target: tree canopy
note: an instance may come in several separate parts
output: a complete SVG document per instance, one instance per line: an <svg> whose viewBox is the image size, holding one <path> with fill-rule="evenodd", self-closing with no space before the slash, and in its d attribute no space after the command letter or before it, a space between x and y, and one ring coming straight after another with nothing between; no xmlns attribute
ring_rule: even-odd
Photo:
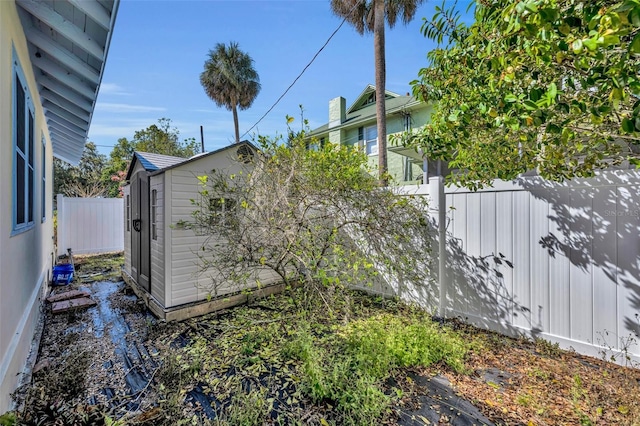
<svg viewBox="0 0 640 426"><path fill-rule="evenodd" d="M101 173L107 162L107 158L98 152L96 145L92 142L86 142L83 153L78 166L72 166L64 161L54 158L54 184L53 195L60 194L72 197L95 197L104 196L107 191L107 185L101 180Z"/></svg>
<svg viewBox="0 0 640 426"><path fill-rule="evenodd" d="M200 151L197 143L193 137L180 142L179 132L177 128L173 126L171 120L167 118L160 118L157 124L153 124L146 128L135 132L132 139L120 138L111 151L109 160L102 174L102 179L108 187L107 195L113 197L119 196L120 187L123 182L124 174L133 155L133 151L140 151L186 158L191 157Z"/></svg>
<svg viewBox="0 0 640 426"><path fill-rule="evenodd" d="M456 7L439 7L431 20L425 19L422 29L425 36L440 43L440 47L428 53L429 65L419 71L419 79L412 82L414 94L425 101L434 102L435 108L431 124L402 140L404 144L422 149L429 158L449 161L452 168L459 171L451 176L453 182L475 188L489 184L496 178L510 180L527 171L534 170L547 179L558 180L592 176L596 170L628 162L638 165L640 134L640 2L636 0L613 1L599 0L585 2L574 0L526 0L518 2L494 0L475 3L474 23L464 24Z"/></svg>
<svg viewBox="0 0 640 426"><path fill-rule="evenodd" d="M214 49L210 50L204 65L204 70L200 76L200 81L207 95L215 102L217 106L221 106L233 112L236 143L240 141L239 128L237 109L245 110L251 106L261 89L259 76L253 65L253 59L246 53L241 50L237 42L230 42L228 46L223 43L217 43Z"/></svg>

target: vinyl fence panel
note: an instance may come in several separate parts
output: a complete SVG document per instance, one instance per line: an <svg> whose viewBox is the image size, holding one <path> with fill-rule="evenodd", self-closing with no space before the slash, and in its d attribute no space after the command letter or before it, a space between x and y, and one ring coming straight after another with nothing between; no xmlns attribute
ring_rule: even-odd
<svg viewBox="0 0 640 426"><path fill-rule="evenodd" d="M59 194L57 198L57 249L58 255L65 254L70 247L75 254L99 253L124 250L124 236L123 198L81 198L65 197Z"/></svg>
<svg viewBox="0 0 640 426"><path fill-rule="evenodd" d="M440 312L443 316L460 318L482 327L508 334L543 338L591 356L616 355L619 361L624 361L624 354L640 362L640 205L640 172L628 170L601 172L594 178L555 183L536 177L524 177L512 182L495 181L493 187L474 192L460 187L446 187L438 192L433 183L420 189L404 188L401 193L414 194L418 192L431 199L431 203L439 206L439 216L446 215L444 227L438 234L446 239L439 249L440 267L438 274Z"/></svg>

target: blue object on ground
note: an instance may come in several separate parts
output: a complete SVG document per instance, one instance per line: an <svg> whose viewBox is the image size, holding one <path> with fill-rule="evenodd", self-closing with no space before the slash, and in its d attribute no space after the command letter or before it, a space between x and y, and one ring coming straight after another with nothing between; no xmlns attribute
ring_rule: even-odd
<svg viewBox="0 0 640 426"><path fill-rule="evenodd" d="M72 264L60 264L53 267L53 280L52 278L53 285L66 285L70 284L73 278L74 268Z"/></svg>

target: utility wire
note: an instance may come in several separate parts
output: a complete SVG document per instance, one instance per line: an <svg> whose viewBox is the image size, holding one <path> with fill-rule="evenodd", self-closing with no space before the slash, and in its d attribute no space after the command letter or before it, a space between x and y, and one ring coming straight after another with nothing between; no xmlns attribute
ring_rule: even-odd
<svg viewBox="0 0 640 426"><path fill-rule="evenodd" d="M260 118L260 119L245 132L244 132L240 138L241 139L245 136L261 122L275 107L302 76L305 72L315 60L328 44L335 35L341 28L348 18L345 17L339 25L333 32L322 46L316 53L311 60L303 69L300 73L282 94L266 112ZM357 1L350 13L352 13L359 4Z"/></svg>

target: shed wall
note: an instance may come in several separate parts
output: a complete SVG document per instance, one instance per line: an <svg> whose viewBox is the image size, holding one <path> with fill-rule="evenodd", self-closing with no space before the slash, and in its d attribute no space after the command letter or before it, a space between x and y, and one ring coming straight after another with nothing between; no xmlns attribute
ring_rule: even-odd
<svg viewBox="0 0 640 426"><path fill-rule="evenodd" d="M215 238L215 236L204 236L198 235L192 230L188 230L173 226L180 221L189 221L195 208L190 200L199 198L200 184L197 177L208 173L213 170L229 173L240 173L242 168L235 158L235 150L231 148L216 155L203 158L169 170L165 172L165 197L167 217L170 219L164 224L167 237L165 246L167 255L165 283L168 287L167 299L165 305L168 308L192 302L205 300L211 296L221 296L242 290L232 285L224 283L212 289L211 275L206 272L200 273L199 261L197 253L207 238ZM266 285L277 282L276 275L266 271L260 274L260 281Z"/></svg>
<svg viewBox="0 0 640 426"><path fill-rule="evenodd" d="M123 188L124 207L123 210L124 232L124 270L131 276L131 218L130 193L130 186L126 184Z"/></svg>
<svg viewBox="0 0 640 426"><path fill-rule="evenodd" d="M150 253L151 257L151 294L160 304L165 304L165 264L164 260L165 242L164 213L164 174L153 176L150 177L150 192L155 191L156 196L155 217L156 226L155 235L152 228L151 235ZM150 215L153 215L155 209L151 208ZM154 198L150 195L150 202ZM151 219L153 224L153 217Z"/></svg>

